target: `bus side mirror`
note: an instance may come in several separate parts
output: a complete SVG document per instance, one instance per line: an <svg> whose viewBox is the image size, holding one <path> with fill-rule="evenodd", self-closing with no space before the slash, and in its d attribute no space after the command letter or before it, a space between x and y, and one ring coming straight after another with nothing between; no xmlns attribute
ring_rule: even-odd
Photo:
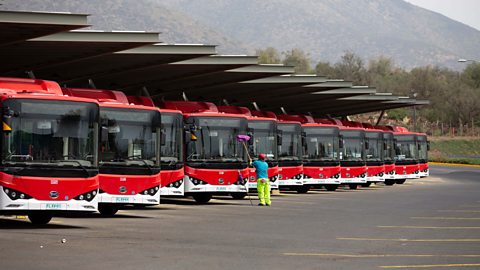
<svg viewBox="0 0 480 270"><path fill-rule="evenodd" d="M339 138L339 148L344 148L344 139L342 135L340 135Z"/></svg>
<svg viewBox="0 0 480 270"><path fill-rule="evenodd" d="M185 143L190 143L188 142L196 141L197 139L197 138L194 132L189 130L185 130Z"/></svg>
<svg viewBox="0 0 480 270"><path fill-rule="evenodd" d="M304 148L307 144L306 136L306 132L301 132L301 137L302 145Z"/></svg>
<svg viewBox="0 0 480 270"><path fill-rule="evenodd" d="M383 145L384 150L387 149L387 142L385 141L384 140Z"/></svg>
<svg viewBox="0 0 480 270"><path fill-rule="evenodd" d="M279 130L277 132L277 145L282 145L283 132Z"/></svg>
<svg viewBox="0 0 480 270"><path fill-rule="evenodd" d="M161 146L167 145L166 144L166 134L164 130L161 130L160 133L160 138Z"/></svg>
<svg viewBox="0 0 480 270"><path fill-rule="evenodd" d="M430 141L427 141L427 151L430 151Z"/></svg>
<svg viewBox="0 0 480 270"><path fill-rule="evenodd" d="M108 135L109 131L108 127L104 126L102 126L101 129L101 142L104 143L108 142Z"/></svg>
<svg viewBox="0 0 480 270"><path fill-rule="evenodd" d="M247 128L247 134L250 138L251 139L247 141L248 145L253 145L254 143L253 129L251 128Z"/></svg>
<svg viewBox="0 0 480 270"><path fill-rule="evenodd" d="M417 144L417 148L420 152L421 148L421 144Z"/></svg>
<svg viewBox="0 0 480 270"><path fill-rule="evenodd" d="M368 151L369 147L369 140L367 139L365 139L365 149L367 149Z"/></svg>

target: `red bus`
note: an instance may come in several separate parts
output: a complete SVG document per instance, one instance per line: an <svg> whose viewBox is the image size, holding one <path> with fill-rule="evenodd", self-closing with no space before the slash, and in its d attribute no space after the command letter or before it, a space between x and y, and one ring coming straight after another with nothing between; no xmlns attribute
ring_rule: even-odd
<svg viewBox="0 0 480 270"><path fill-rule="evenodd" d="M358 185L366 184L367 182L366 149L365 140L365 129L358 127L352 127L340 126L340 135L343 142L343 147L341 147L340 155L341 173L341 181L343 185L348 185L350 189L357 189Z"/></svg>
<svg viewBox="0 0 480 270"><path fill-rule="evenodd" d="M160 157L161 173L160 171L161 180L160 196L184 196L184 187L185 189L184 178L183 139L183 119L182 112L177 110L160 109L161 115L161 122L163 138L161 145ZM151 98L140 96L128 96L129 102L134 104L154 107L156 106Z"/></svg>
<svg viewBox="0 0 480 270"><path fill-rule="evenodd" d="M117 91L110 90L63 88L64 94L74 97L90 98L98 101L100 105L101 141L99 151L99 178L100 182L98 211L103 215L108 216L114 215L122 207L126 205L155 205L160 203L160 161L161 121L159 108L154 107L130 104L124 93Z"/></svg>
<svg viewBox="0 0 480 270"><path fill-rule="evenodd" d="M430 143L427 138L427 135L424 133L417 133L418 152L419 168L419 176L421 177L425 177L429 176L428 153L430 149Z"/></svg>
<svg viewBox="0 0 480 270"><path fill-rule="evenodd" d="M394 136L395 156L395 184L402 184L408 179L416 179L420 177L419 172L419 152L418 135L417 133L408 131L406 128L397 126L379 126L379 128L392 131ZM385 184L391 184L390 182Z"/></svg>
<svg viewBox="0 0 480 270"><path fill-rule="evenodd" d="M384 130L384 168L385 166L384 174L385 184L388 185L394 185L395 183L395 176L396 172L395 165L395 149L394 136L392 131Z"/></svg>
<svg viewBox="0 0 480 270"><path fill-rule="evenodd" d="M32 79L0 78L0 94L2 110L2 136L1 147L2 153L0 179L0 214L12 215L27 215L33 224L46 224L58 212L96 211L98 203L98 161L99 107L97 102L89 99L64 96L59 85L55 82Z"/></svg>
<svg viewBox="0 0 480 270"><path fill-rule="evenodd" d="M221 113L214 104L208 102L174 101L165 101L160 104L162 108L182 111L184 120L185 164L185 195L193 197L198 203L207 203L215 195L234 195L239 193L243 194L247 193L248 169L248 163L246 159L246 152L242 143L237 141L237 136L247 134L247 117L235 114Z"/></svg>
<svg viewBox="0 0 480 270"><path fill-rule="evenodd" d="M303 156L302 160L303 164L303 185L296 188L299 193L306 193L312 188L319 188L324 187L329 191L335 191L340 184L339 137L339 128L335 125L316 123L314 119L310 116L300 115L278 115L278 119L286 121L296 121L302 123L302 134Z"/></svg>
<svg viewBox="0 0 480 270"><path fill-rule="evenodd" d="M277 124L277 128L281 135L282 143L278 147L278 153L279 173L278 177L279 181L279 188L287 188L293 190L298 190L298 187L303 186L303 164L302 157L303 159L302 148L302 127L300 122L292 121L283 121L279 120Z"/></svg>
<svg viewBox="0 0 480 270"><path fill-rule="evenodd" d="M238 114L246 116L248 120L248 135L252 136L248 143L249 145L249 151L252 159L256 159L261 152L267 155L265 161L269 164L268 175L271 189L278 189L278 169L279 171L277 155L279 138L277 130L277 121L274 115L264 115L260 112L256 112L258 116L253 116L253 112L246 107L228 106L218 106L218 110L221 112L233 114ZM255 176L255 168L249 168L249 175L248 190L256 190L257 186L257 180Z"/></svg>

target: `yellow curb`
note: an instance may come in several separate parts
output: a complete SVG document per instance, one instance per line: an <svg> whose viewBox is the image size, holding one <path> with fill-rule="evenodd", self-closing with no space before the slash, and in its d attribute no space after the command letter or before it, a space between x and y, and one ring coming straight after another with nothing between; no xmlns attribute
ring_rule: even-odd
<svg viewBox="0 0 480 270"><path fill-rule="evenodd" d="M433 162L429 162L429 164L436 165L446 166L459 167L467 167L476 168L480 168L480 165L463 164L449 163Z"/></svg>

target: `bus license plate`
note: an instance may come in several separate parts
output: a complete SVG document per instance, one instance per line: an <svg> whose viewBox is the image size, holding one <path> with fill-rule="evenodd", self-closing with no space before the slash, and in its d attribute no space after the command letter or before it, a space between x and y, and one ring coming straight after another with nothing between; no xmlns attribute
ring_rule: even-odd
<svg viewBox="0 0 480 270"><path fill-rule="evenodd" d="M119 203L123 203L127 202L128 203L130 201L129 198L123 197L116 197L116 202Z"/></svg>
<svg viewBox="0 0 480 270"><path fill-rule="evenodd" d="M57 203L47 203L45 206L46 209L61 209L61 204Z"/></svg>
<svg viewBox="0 0 480 270"><path fill-rule="evenodd" d="M225 187L216 187L216 190L219 191L227 191L227 188Z"/></svg>

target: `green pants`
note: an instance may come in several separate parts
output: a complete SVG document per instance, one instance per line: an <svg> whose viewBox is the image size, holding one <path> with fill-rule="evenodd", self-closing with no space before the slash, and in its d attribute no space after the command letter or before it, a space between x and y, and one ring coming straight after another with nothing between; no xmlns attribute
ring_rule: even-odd
<svg viewBox="0 0 480 270"><path fill-rule="evenodd" d="M261 179L257 179L257 190L260 203L261 204L271 205L270 194L270 183L268 179L265 179L265 183L262 182Z"/></svg>

